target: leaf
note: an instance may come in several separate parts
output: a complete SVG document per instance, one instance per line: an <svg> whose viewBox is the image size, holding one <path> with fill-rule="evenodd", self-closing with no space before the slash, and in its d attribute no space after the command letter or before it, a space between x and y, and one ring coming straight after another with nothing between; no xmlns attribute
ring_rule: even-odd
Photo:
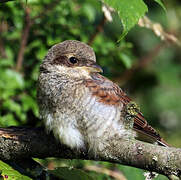
<svg viewBox="0 0 181 180"><path fill-rule="evenodd" d="M0 68L11 67L13 66L13 60L7 59L1 59L0 64Z"/></svg>
<svg viewBox="0 0 181 180"><path fill-rule="evenodd" d="M36 53L36 58L41 60L42 59L43 59L46 53L46 49L42 44L41 46L38 50L37 55Z"/></svg>
<svg viewBox="0 0 181 180"><path fill-rule="evenodd" d="M1 98L3 99L7 99L11 96L12 96L16 94L16 90L20 90L24 88L24 80L22 76L22 75L17 72L16 72L13 70L6 68L0 67L0 75L1 79L0 84L0 90Z"/></svg>
<svg viewBox="0 0 181 180"><path fill-rule="evenodd" d="M127 69L131 68L132 64L132 62L131 57L126 54L122 53L121 52L120 57L123 63Z"/></svg>
<svg viewBox="0 0 181 180"><path fill-rule="evenodd" d="M124 0L103 0L107 5L115 9L118 13L118 14L122 21L123 29L122 36L121 34L120 40L123 38L134 25L137 24L138 20L148 11L148 9L145 3L141 0L130 0L132 1Z"/></svg>
<svg viewBox="0 0 181 180"><path fill-rule="evenodd" d="M156 2L166 11L166 9L164 5L161 0L153 0Z"/></svg>
<svg viewBox="0 0 181 180"><path fill-rule="evenodd" d="M32 179L27 176L25 176L21 174L17 171L12 168L12 167L0 160L0 175L6 178L3 179L12 180L20 180L18 179L25 180L30 180Z"/></svg>
<svg viewBox="0 0 181 180"><path fill-rule="evenodd" d="M3 104L2 102L2 107L5 109L9 109L9 111L14 112L18 118L20 118L23 122L26 118L26 115L25 114L22 110L22 108L20 104L15 101L11 99L6 99L8 100L4 100ZM9 121L7 122L11 124L11 121Z"/></svg>
<svg viewBox="0 0 181 180"><path fill-rule="evenodd" d="M87 17L90 22L93 22L95 20L96 14L95 8L91 5L89 4L84 4L82 8L84 12L84 13Z"/></svg>
<svg viewBox="0 0 181 180"><path fill-rule="evenodd" d="M1 115L0 118L0 126L4 127L11 126L18 126L19 124L20 123L16 120L15 119L12 113L9 113L5 115Z"/></svg>
<svg viewBox="0 0 181 180"><path fill-rule="evenodd" d="M15 88L15 87L18 88L23 88L24 84L24 80L21 74L13 70L9 69L8 68L5 72L5 74L7 77L8 79L9 77L9 82L10 80L13 85L14 83L14 87L12 84L11 86Z"/></svg>
<svg viewBox="0 0 181 180"><path fill-rule="evenodd" d="M93 180L93 178L89 175L83 171L78 169L65 167L60 167L58 168L54 169L56 170L50 170L48 171L49 173L54 175L55 176L65 180L71 180L69 179L78 180Z"/></svg>
<svg viewBox="0 0 181 180"><path fill-rule="evenodd" d="M34 115L36 115L38 118L38 109L37 105L36 100L31 97L30 95L25 94L24 93L21 97L22 102L24 102L22 105L22 109L26 112L31 109L33 111Z"/></svg>

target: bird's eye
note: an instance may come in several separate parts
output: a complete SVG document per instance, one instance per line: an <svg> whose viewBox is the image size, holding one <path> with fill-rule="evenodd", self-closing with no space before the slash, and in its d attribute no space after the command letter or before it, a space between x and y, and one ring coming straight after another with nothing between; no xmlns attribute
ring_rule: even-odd
<svg viewBox="0 0 181 180"><path fill-rule="evenodd" d="M70 63L75 64L79 61L78 60L76 57L70 57L69 59Z"/></svg>

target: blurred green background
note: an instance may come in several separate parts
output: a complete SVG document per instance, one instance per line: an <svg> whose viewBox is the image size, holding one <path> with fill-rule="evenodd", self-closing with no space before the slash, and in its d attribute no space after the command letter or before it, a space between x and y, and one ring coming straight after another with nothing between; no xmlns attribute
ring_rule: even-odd
<svg viewBox="0 0 181 180"><path fill-rule="evenodd" d="M154 128L158 130L168 143L176 147L181 147L181 75L181 48L174 44L168 44L168 42L163 42L150 30L136 26L132 29L124 39L119 42L118 41L122 31L121 21L117 14L113 12L113 21L109 22L105 20L103 13L101 9L102 3L96 0L28 0L27 3L23 1L16 1L0 4L0 127L15 126L25 126L36 127L42 125L38 117L38 108L36 100L36 85L38 76L39 66L47 51L52 45L68 39L73 39L82 41L91 45L96 53L98 63L104 68L104 75L120 85L127 93L131 97L139 104L142 111L148 121ZM173 34L181 41L181 2L178 0L164 2L167 10L166 12L157 4L152 1L145 1L150 9L147 15L150 19L161 24L166 32ZM51 168L58 167L76 167L84 170L88 166L94 166L104 168L112 172L122 173L126 179L144 179L143 173L144 171L129 167L107 163L88 161L47 159L40 161L46 166ZM110 175L105 175L105 171L100 173L91 171L92 176L96 179L114 179ZM156 179L165 179L162 175Z"/></svg>

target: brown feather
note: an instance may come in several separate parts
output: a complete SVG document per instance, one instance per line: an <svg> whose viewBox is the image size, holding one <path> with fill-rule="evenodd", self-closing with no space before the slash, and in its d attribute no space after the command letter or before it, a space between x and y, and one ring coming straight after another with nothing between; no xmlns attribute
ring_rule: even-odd
<svg viewBox="0 0 181 180"><path fill-rule="evenodd" d="M124 106L127 106L132 101L118 86L108 79L96 73L97 74L92 74L92 79L86 80L84 81L85 85L89 88L93 95L95 95L98 99L98 101L107 105L112 105L119 106L122 102ZM133 128L138 132L151 138L155 141L157 141L159 145L165 146L169 146L161 137L156 131L156 130L149 125L140 111L134 117L134 123Z"/></svg>

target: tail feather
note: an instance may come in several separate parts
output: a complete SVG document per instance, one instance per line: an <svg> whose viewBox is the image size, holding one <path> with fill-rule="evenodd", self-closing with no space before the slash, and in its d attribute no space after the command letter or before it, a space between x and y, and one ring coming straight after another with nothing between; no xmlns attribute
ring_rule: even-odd
<svg viewBox="0 0 181 180"><path fill-rule="evenodd" d="M170 145L165 141L161 138L160 140L157 140L158 144L163 146L166 147L171 147L171 145Z"/></svg>

